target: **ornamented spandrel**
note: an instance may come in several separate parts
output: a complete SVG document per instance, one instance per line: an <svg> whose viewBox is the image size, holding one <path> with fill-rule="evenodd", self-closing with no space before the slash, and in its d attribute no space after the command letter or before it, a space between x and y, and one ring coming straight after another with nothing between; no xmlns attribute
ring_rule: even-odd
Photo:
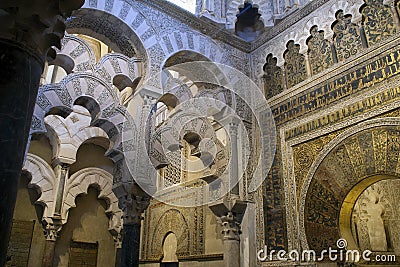
<svg viewBox="0 0 400 267"><path fill-rule="evenodd" d="M312 75L315 75L328 68L333 64L333 59L332 55L331 44L328 40L324 39L324 31L318 31L318 26L313 26L310 31L311 35L307 43L309 50L308 49L309 63L310 61Z"/></svg>
<svg viewBox="0 0 400 267"><path fill-rule="evenodd" d="M267 99L272 97L282 92L284 88L283 83L283 75L282 70L281 68L277 66L277 59L270 54L269 54L266 59L266 63L263 68L264 70L264 74L263 78L264 80L264 86L265 96Z"/></svg>
<svg viewBox="0 0 400 267"><path fill-rule="evenodd" d="M298 197L301 192L302 187L307 174L312 164L320 152L324 149L326 145L338 135L343 131L337 131L324 136L318 138L305 143L302 143L293 147L294 169L296 182L296 186Z"/></svg>
<svg viewBox="0 0 400 267"><path fill-rule="evenodd" d="M336 21L333 26L334 36L334 42L336 49L337 53L338 61L342 61L358 53L362 48L362 42L359 27L355 24L351 22L351 15L344 15L342 11L339 11L336 16Z"/></svg>
<svg viewBox="0 0 400 267"><path fill-rule="evenodd" d="M363 24L368 44L370 46L380 42L390 36L396 33L396 30L394 22L393 16L389 7L383 5L383 0L363 0L366 4L363 8L361 12L363 16Z"/></svg>
<svg viewBox="0 0 400 267"><path fill-rule="evenodd" d="M287 49L284 54L285 64L285 68L287 83L288 88L289 88L305 80L307 77L306 63L304 55L299 54L300 46L295 44L294 41L289 41L287 45Z"/></svg>

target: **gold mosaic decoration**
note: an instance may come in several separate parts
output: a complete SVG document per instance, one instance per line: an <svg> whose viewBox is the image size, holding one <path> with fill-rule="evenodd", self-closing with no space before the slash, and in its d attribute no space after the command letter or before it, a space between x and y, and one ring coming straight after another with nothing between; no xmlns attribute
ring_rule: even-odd
<svg viewBox="0 0 400 267"><path fill-rule="evenodd" d="M328 143L341 133L344 130L340 130L307 142L306 143L302 143L293 147L294 169L296 183L296 187L297 197L299 197L300 192L307 174L312 164L315 160L318 155Z"/></svg>
<svg viewBox="0 0 400 267"><path fill-rule="evenodd" d="M385 174L399 176L399 162L400 158L399 149L400 127L396 126L381 126L362 131L345 139L339 144L329 153L318 167L312 180L308 190L305 209L305 223L307 238L310 249L321 250L327 245L334 245L339 236L339 224L338 220L341 207L343 201L352 188L362 180L367 177L378 174Z"/></svg>

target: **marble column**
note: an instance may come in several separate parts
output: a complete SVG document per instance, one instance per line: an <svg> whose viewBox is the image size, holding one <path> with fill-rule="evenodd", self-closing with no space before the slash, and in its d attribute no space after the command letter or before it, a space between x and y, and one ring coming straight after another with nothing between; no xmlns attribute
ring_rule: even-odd
<svg viewBox="0 0 400 267"><path fill-rule="evenodd" d="M70 163L61 162L58 158L56 161L57 163L53 162L53 165L55 165L54 170L55 175L56 173L57 181L57 185L56 198L55 203L54 218L59 219L61 219L62 210L64 198L64 191L67 179L68 179Z"/></svg>
<svg viewBox="0 0 400 267"><path fill-rule="evenodd" d="M240 121L239 119L232 118L231 122L229 122L229 127L228 131L229 131L232 152L231 156L231 160L230 181L229 188L231 189L230 194L234 195L238 197L239 197L239 165L239 161L238 134L238 128Z"/></svg>
<svg viewBox="0 0 400 267"><path fill-rule="evenodd" d="M14 1L0 1L0 128L0 211L0 266L4 266L7 256L7 250L17 192L18 184L20 177L35 103L39 84L45 61L48 57L54 58L56 53L50 46L60 47L60 40L63 36L65 29L64 20L76 9L80 8L83 4L83 0L60 1L56 0L16 0Z"/></svg>
<svg viewBox="0 0 400 267"><path fill-rule="evenodd" d="M139 267L140 243L140 236L141 222L143 218L142 215L147 208L149 204L150 198L137 187L137 185L133 185L134 189L129 193L124 196L119 197L119 204L124 213L123 216L122 244L121 253L121 267Z"/></svg>
<svg viewBox="0 0 400 267"><path fill-rule="evenodd" d="M58 234L61 230L62 226L61 221L49 219L45 219L42 223L44 228L44 232L46 240L45 243L45 248L42 261L42 267L51 267L53 266L54 256L55 246L58 235Z"/></svg>
<svg viewBox="0 0 400 267"><path fill-rule="evenodd" d="M124 224L123 229L123 235L121 255L121 267L135 267L139 266L139 262L140 240L140 233L141 225L136 223L134 224Z"/></svg>
<svg viewBox="0 0 400 267"><path fill-rule="evenodd" d="M248 203L237 199L232 199L226 198L218 202L211 204L209 207L216 217L221 224L222 228L224 249L224 267L236 267L240 266L241 262L240 254L240 245L241 223Z"/></svg>

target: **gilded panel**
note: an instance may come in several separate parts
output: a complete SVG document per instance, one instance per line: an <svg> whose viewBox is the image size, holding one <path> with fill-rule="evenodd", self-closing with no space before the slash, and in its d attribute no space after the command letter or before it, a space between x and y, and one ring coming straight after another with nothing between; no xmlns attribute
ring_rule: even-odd
<svg viewBox="0 0 400 267"><path fill-rule="evenodd" d="M294 172L295 173L296 187L297 196L299 197L300 192L309 169L311 165L315 160L317 156L327 144L337 136L341 131L339 131L323 136L305 143L300 144L293 147Z"/></svg>
<svg viewBox="0 0 400 267"><path fill-rule="evenodd" d="M363 91L390 79L395 78L400 72L400 54L399 47L387 51L382 55L361 66L356 66L345 74L341 76L332 78L318 85L299 95L293 97L277 106L273 106L272 111L274 115L276 124L282 124L307 113L326 108L330 105L339 101L353 94ZM390 91L383 95L376 96L376 99L370 99L365 103L366 107L375 106L388 99L393 99L393 95L397 93ZM336 114L339 116L354 116L353 109L358 107L354 107L343 114ZM328 121L332 118L326 118Z"/></svg>
<svg viewBox="0 0 400 267"><path fill-rule="evenodd" d="M265 96L267 99L272 97L282 92L284 88L283 79L283 72L281 68L277 66L277 59L270 54L269 54L266 59L266 63L264 66L264 74L263 78L264 80Z"/></svg>
<svg viewBox="0 0 400 267"><path fill-rule="evenodd" d="M350 15L344 15L342 11L339 11L336 15L336 20L333 27L334 35L334 42L336 49L338 61L342 61L356 54L362 50L362 43L361 38L360 31L357 25L351 22L352 16Z"/></svg>
<svg viewBox="0 0 400 267"><path fill-rule="evenodd" d="M294 43L294 41L289 41L287 44L287 49L284 54L285 64L286 79L288 88L289 88L303 81L307 78L307 73L305 59L304 55L299 54L300 46Z"/></svg>
<svg viewBox="0 0 400 267"><path fill-rule="evenodd" d="M366 175L366 169L364 168L365 164L363 152L361 148L360 143L358 138L349 138L349 140L345 143L345 147L350 160L352 166L357 177L362 177Z"/></svg>
<svg viewBox="0 0 400 267"><path fill-rule="evenodd" d="M331 44L328 40L324 39L324 31L318 31L318 26L313 26L310 31L311 35L307 42L308 48L309 48L308 52L309 60L311 67L312 75L317 74L333 65L333 59L332 55Z"/></svg>
<svg viewBox="0 0 400 267"><path fill-rule="evenodd" d="M380 42L390 36L396 33L396 30L392 14L390 8L384 5L382 0L363 0L367 4L362 8L363 22L364 28L367 40L369 46L372 46Z"/></svg>
<svg viewBox="0 0 400 267"><path fill-rule="evenodd" d="M375 168L377 172L384 172L386 169L387 146L388 136L387 129L378 129L380 130L376 130L372 131L373 142L374 150L375 164Z"/></svg>

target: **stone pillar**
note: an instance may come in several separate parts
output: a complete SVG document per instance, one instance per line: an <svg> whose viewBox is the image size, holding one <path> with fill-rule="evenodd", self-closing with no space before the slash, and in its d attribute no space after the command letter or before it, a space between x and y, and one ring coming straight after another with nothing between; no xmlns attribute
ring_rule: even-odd
<svg viewBox="0 0 400 267"><path fill-rule="evenodd" d="M58 236L58 234L61 230L62 226L61 221L58 220L46 219L42 222L44 228L44 232L46 240L45 243L45 248L43 257L42 262L42 267L52 267L53 265L56 240Z"/></svg>
<svg viewBox="0 0 400 267"><path fill-rule="evenodd" d="M222 226L223 237L224 245L224 256L225 266L230 267L236 266L240 266L240 236L241 232L240 228L240 224L235 217L232 212L228 211L226 215L220 218Z"/></svg>
<svg viewBox="0 0 400 267"><path fill-rule="evenodd" d="M123 220L122 240L121 257L121 267L139 267L140 237L141 222L143 218L142 215L145 210L148 207L150 198L145 194L141 192L139 194L140 189L135 184L133 190L129 193L124 196L119 198L120 208L124 211Z"/></svg>
<svg viewBox="0 0 400 267"><path fill-rule="evenodd" d="M50 46L61 47L60 40L63 36L65 28L64 19L70 15L73 10L80 8L83 4L84 0L73 0L69 1L49 0L44 2L40 0L32 0L28 1L20 0L2 0L0 4L0 119L0 149L1 153L0 162L0 237L0 266L4 266L7 256L7 250L18 186L31 123L32 116L37 94L38 88L46 57L49 56L54 58L56 53Z"/></svg>
<svg viewBox="0 0 400 267"><path fill-rule="evenodd" d="M67 178L68 178L69 170L70 165L67 163L58 163L54 168L54 172L56 175L58 183L57 187L56 196L55 206L54 215L56 219L61 219L62 210L64 195L64 190Z"/></svg>
<svg viewBox="0 0 400 267"><path fill-rule="evenodd" d="M246 202L235 199L224 198L225 199L210 205L210 208L220 222L222 226L223 239L224 247L224 267L239 267L241 262L240 253L240 245L241 223L247 206Z"/></svg>
<svg viewBox="0 0 400 267"><path fill-rule="evenodd" d="M238 185L239 178L239 174L238 167L239 163L238 150L239 152L238 145L238 130L239 120L234 118L233 118L232 119L229 123L229 130L230 140L232 152L231 157L231 161L230 165L231 165L229 185L228 185L231 190L231 194L235 196L239 197L239 183ZM232 188L232 184L236 184L233 186Z"/></svg>

